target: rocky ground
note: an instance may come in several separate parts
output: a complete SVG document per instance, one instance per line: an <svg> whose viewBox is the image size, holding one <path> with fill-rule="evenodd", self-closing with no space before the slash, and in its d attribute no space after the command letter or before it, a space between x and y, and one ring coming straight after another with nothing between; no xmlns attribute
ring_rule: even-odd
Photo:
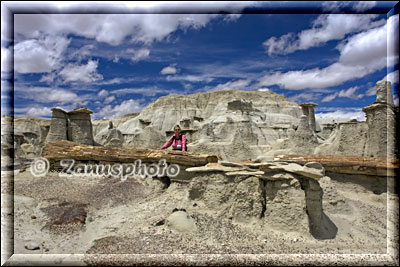
<svg viewBox="0 0 400 267"><path fill-rule="evenodd" d="M81 263L90 265L107 264L121 264L122 258L128 254L227 254L311 254L318 259L318 254L387 254L387 211L391 222L398 214L398 209L389 209L387 203L398 202L397 196L387 193L375 194L358 185L339 183L332 180L325 190L332 193L339 192L345 199L347 209L341 212L332 207L341 205L338 201L327 204L329 193L324 200L324 211L337 227L338 231L334 239L318 240L308 233L289 232L270 227L263 220L256 220L250 223L234 223L230 217L222 215L218 208L212 209L206 207L202 201L195 201L188 198L189 183L173 183L166 189L160 181L130 177L124 183L117 178L95 177L81 177L61 178L54 172L42 177L33 177L28 169L23 172L15 171L14 180L14 254L86 254ZM111 258L97 258L93 254L116 254ZM2 172L2 183L6 182L12 172ZM2 184L2 195L7 193L7 187Z"/></svg>

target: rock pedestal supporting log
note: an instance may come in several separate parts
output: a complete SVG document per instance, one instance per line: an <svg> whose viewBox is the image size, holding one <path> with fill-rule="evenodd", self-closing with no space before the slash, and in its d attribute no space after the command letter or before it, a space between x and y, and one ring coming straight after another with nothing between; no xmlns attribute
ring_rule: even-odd
<svg viewBox="0 0 400 267"><path fill-rule="evenodd" d="M67 129L68 125L67 124L68 116L67 112L61 109L57 108L52 108L52 117L50 125L49 132L47 135L46 139L46 143L49 142L61 140L67 140Z"/></svg>

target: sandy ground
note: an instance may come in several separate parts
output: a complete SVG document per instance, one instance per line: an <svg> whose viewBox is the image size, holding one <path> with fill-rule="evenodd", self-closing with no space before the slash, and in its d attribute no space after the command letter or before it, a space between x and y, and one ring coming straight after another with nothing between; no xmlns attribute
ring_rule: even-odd
<svg viewBox="0 0 400 267"><path fill-rule="evenodd" d="M389 193L375 194L357 185L332 182L338 192L344 196L351 207L351 212L340 213L324 211L339 229L335 239L325 240L317 240L309 234L282 231L272 228L260 221L244 224L233 223L228 217L217 217L216 212L205 207L203 203L194 201L188 199L188 184L173 183L165 190L158 181L130 177L124 183L117 178L95 177L82 177L60 178L57 173L51 173L43 177L33 177L28 170L21 173L15 170L14 181L14 254L115 254L113 260L108 259L107 264L116 264L123 254L306 254L313 254L316 258L320 254L386 254L389 248L388 241L398 238L387 233L389 223L398 217L398 209L388 208L387 202L399 203L397 196ZM188 232L178 232L167 225L164 220L172 214L174 209L184 209L196 225L196 230ZM75 207L74 214L78 218L75 222L63 224L56 220L63 212L59 207ZM5 185L10 172L2 172L2 197L11 191ZM97 265L105 262L98 262L95 257L87 256L82 264ZM33 242L37 249L32 250L25 247Z"/></svg>

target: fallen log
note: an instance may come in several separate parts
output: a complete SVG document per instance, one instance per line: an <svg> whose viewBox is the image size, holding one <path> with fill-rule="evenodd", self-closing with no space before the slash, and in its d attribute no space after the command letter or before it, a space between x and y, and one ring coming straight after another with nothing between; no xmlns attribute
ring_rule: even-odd
<svg viewBox="0 0 400 267"><path fill-rule="evenodd" d="M324 167L326 171L331 172L350 174L359 174L383 176L396 176L396 171L399 167L399 160L390 158L380 158L370 157L350 156L328 155L280 155L276 156L276 160L280 161L291 162L295 162L300 164L304 164L308 162L317 162L321 163Z"/></svg>
<svg viewBox="0 0 400 267"><path fill-rule="evenodd" d="M65 159L72 159L78 161L116 162L123 163L133 163L137 160L141 160L143 162L158 162L163 159L170 163L193 167L202 166L214 162L218 162L218 158L214 155L200 154L190 152L167 150L145 149L133 149L117 147L112 147L84 145L65 140L61 140L47 143L42 152L42 156L51 162L59 161Z"/></svg>

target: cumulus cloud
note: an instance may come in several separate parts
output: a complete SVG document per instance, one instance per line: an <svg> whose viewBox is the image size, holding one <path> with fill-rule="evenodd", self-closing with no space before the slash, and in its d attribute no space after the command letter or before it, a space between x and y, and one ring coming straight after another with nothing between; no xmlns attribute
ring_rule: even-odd
<svg viewBox="0 0 400 267"><path fill-rule="evenodd" d="M395 70L397 71L394 71L386 75L382 80L390 81L392 85L394 84L398 84L399 82L399 70Z"/></svg>
<svg viewBox="0 0 400 267"><path fill-rule="evenodd" d="M134 62L137 62L147 58L150 56L150 50L146 48L136 50L130 49L127 50L128 53L132 54L131 60Z"/></svg>
<svg viewBox="0 0 400 267"><path fill-rule="evenodd" d="M139 42L145 44L150 44L155 41L161 41L173 32L179 29L198 28L204 27L211 20L219 16L218 14L18 14L15 18L15 24L14 28L15 32L31 38L40 32L52 34L60 33L69 34L74 34L101 42L116 46L127 40L131 42Z"/></svg>
<svg viewBox="0 0 400 267"><path fill-rule="evenodd" d="M259 88L258 91L265 91L263 92L267 91L271 91L270 90L269 88Z"/></svg>
<svg viewBox="0 0 400 267"><path fill-rule="evenodd" d="M208 83L214 80L214 78L210 77L208 73L203 73L205 74L195 75L191 74L185 75L170 75L166 77L166 80L169 81L186 81L195 83L196 82L204 82Z"/></svg>
<svg viewBox="0 0 400 267"><path fill-rule="evenodd" d="M116 99L115 96L111 96L107 97L104 101L105 104L109 104L115 100Z"/></svg>
<svg viewBox="0 0 400 267"><path fill-rule="evenodd" d="M251 82L250 80L238 80L236 81L230 81L223 84L219 84L210 91L230 90L242 90L246 89Z"/></svg>
<svg viewBox="0 0 400 267"><path fill-rule="evenodd" d="M101 74L97 73L98 62L97 61L89 60L86 65L83 65L69 64L59 73L65 82L83 82L87 83L92 82L103 79L103 76Z"/></svg>
<svg viewBox="0 0 400 267"><path fill-rule="evenodd" d="M365 95L363 94L357 94L356 92L359 88L358 86L354 86L345 90L340 90L340 91L333 94L329 95L322 99L322 102L329 102L336 98L337 97L341 97L355 99L359 99L363 97Z"/></svg>
<svg viewBox="0 0 400 267"><path fill-rule="evenodd" d="M118 95L139 94L145 96L154 96L158 93L164 93L167 91L154 87L144 87L142 88L124 88L113 90L112 93ZM167 92L171 92L170 90Z"/></svg>
<svg viewBox="0 0 400 267"><path fill-rule="evenodd" d="M63 59L63 54L71 41L64 37L45 36L38 39L30 39L17 43L14 48L14 67L16 72L23 73L47 73L60 67Z"/></svg>
<svg viewBox="0 0 400 267"><path fill-rule="evenodd" d="M50 117L52 113L51 109L47 107L31 107L26 111L26 115L36 117Z"/></svg>
<svg viewBox="0 0 400 267"><path fill-rule="evenodd" d="M16 87L15 89L16 97L26 99L31 99L38 103L45 103L66 104L68 103L73 104L82 104L86 103L89 97L85 95L78 96L75 92L68 90L60 88L40 87Z"/></svg>
<svg viewBox="0 0 400 267"><path fill-rule="evenodd" d="M2 46L1 49L1 71L3 72L7 72L12 71L12 67L11 56L12 51L11 48L6 48Z"/></svg>
<svg viewBox="0 0 400 267"><path fill-rule="evenodd" d="M340 52L340 56L338 61L325 68L316 68L307 70L291 71L285 73L277 72L268 74L260 78L258 86L268 86L276 84L285 89L298 90L308 88L325 88L338 85L354 79L364 77L364 76L386 67L388 63L395 63L398 59L398 52L394 49L386 49L398 46L398 38L390 40L387 44L387 28L398 28L398 15L390 17L385 25L361 33L355 34L342 43L337 48Z"/></svg>
<svg viewBox="0 0 400 267"><path fill-rule="evenodd" d="M121 104L113 106L109 105L104 106L100 111L95 114L96 119L97 118L109 118L118 117L131 113L139 112L143 109L143 105L137 100L131 99L129 100L123 101Z"/></svg>
<svg viewBox="0 0 400 267"><path fill-rule="evenodd" d="M377 2L375 1L359 1L353 6L353 10L357 12L363 12L367 10L371 9L376 6Z"/></svg>
<svg viewBox="0 0 400 267"><path fill-rule="evenodd" d="M164 75L175 74L177 73L177 69L175 64L171 64L173 65L170 65L166 67L163 68L160 73Z"/></svg>
<svg viewBox="0 0 400 267"><path fill-rule="evenodd" d="M303 100L303 102L305 101L309 101L317 99L322 95L319 93L302 93L300 94L299 94L289 97L289 101L290 100L294 102L298 101Z"/></svg>
<svg viewBox="0 0 400 267"><path fill-rule="evenodd" d="M338 40L343 39L346 35L383 25L386 21L384 19L377 21L373 21L378 15L350 14L331 14L327 15L321 15L314 21L311 29L301 31L301 32L296 35L293 33L289 33L282 36L280 38L272 37L265 41L263 44L269 55L280 54L288 54L298 50L305 50L315 46L319 46L331 40Z"/></svg>
<svg viewBox="0 0 400 267"><path fill-rule="evenodd" d="M99 91L97 95L100 97L104 97L108 96L108 91L104 89L100 90L102 91Z"/></svg>
<svg viewBox="0 0 400 267"><path fill-rule="evenodd" d="M330 121L334 120L337 122L342 121L346 121L350 120L355 119L358 121L364 121L366 120L365 113L360 110L361 111L350 111L345 109L337 108L337 110L330 112L322 112L324 113L317 112L316 111L315 116L318 121Z"/></svg>
<svg viewBox="0 0 400 267"><path fill-rule="evenodd" d="M345 1L326 1L322 2L322 8L323 12L341 13L344 9L349 3Z"/></svg>

